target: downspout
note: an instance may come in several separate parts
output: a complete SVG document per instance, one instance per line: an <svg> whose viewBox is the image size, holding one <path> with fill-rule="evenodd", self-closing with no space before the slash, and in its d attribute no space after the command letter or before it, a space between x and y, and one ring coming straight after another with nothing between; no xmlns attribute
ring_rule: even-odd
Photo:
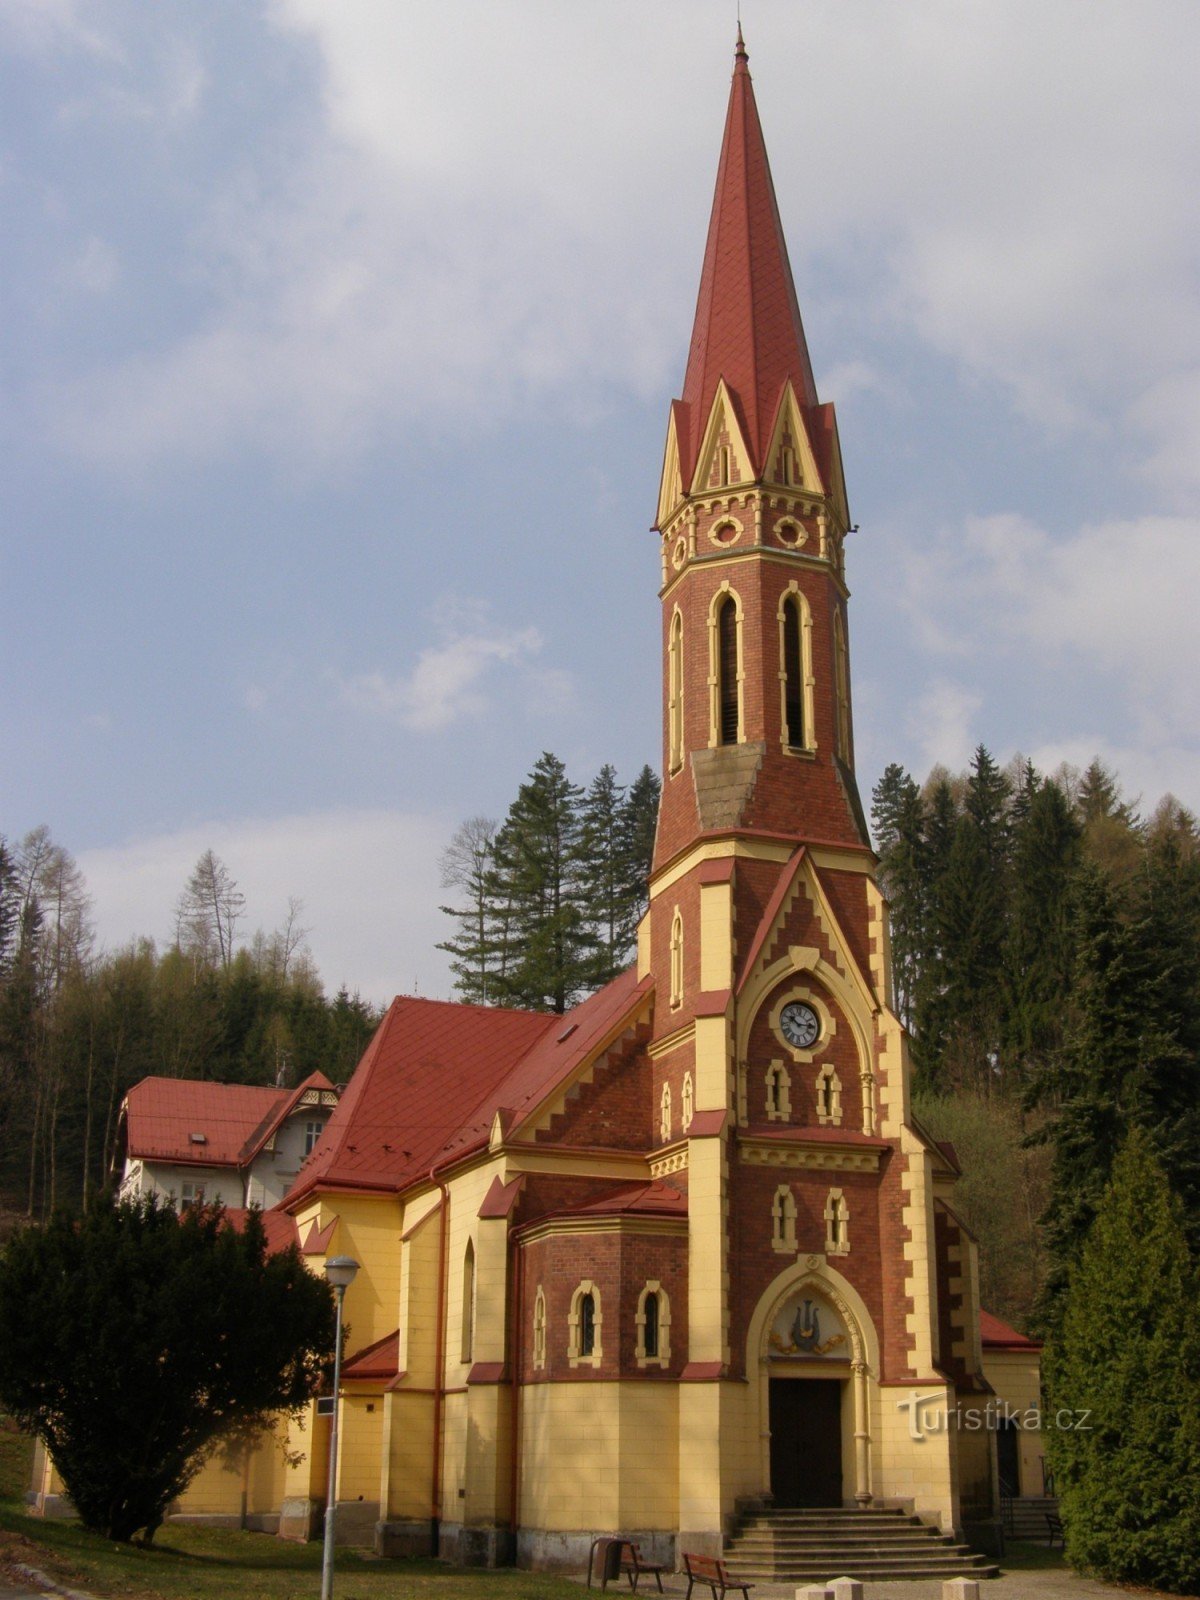
<svg viewBox="0 0 1200 1600"><path fill-rule="evenodd" d="M436 1169L430 1168L429 1179L441 1193L441 1213L436 1324L436 1348L433 1390L433 1430L431 1508L431 1552L435 1557L439 1554L441 1506L442 1434L442 1408L446 1323L446 1284L448 1249L449 1195L446 1184L436 1176Z"/></svg>
<svg viewBox="0 0 1200 1600"><path fill-rule="evenodd" d="M521 1388L520 1360L522 1347L521 1336L523 1325L523 1253L518 1242L510 1234L510 1249L513 1263L509 1274L513 1297L513 1305L509 1331L509 1359L512 1389L511 1404L511 1419L512 1441L510 1455L510 1510L515 1556L519 1525L520 1408Z"/></svg>

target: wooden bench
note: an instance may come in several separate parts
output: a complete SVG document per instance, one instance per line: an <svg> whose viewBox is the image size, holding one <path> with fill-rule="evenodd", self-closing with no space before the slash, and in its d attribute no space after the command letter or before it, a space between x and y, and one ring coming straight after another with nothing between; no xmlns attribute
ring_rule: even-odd
<svg viewBox="0 0 1200 1600"><path fill-rule="evenodd" d="M624 1540L620 1565L622 1572L628 1577L631 1590L636 1591L641 1575L648 1573L655 1577L659 1594L663 1592L662 1574L664 1570L664 1565L643 1560L637 1542Z"/></svg>
<svg viewBox="0 0 1200 1600"><path fill-rule="evenodd" d="M1048 1548L1053 1548L1056 1541L1063 1544L1063 1525L1058 1514L1050 1512L1045 1513L1048 1530Z"/></svg>
<svg viewBox="0 0 1200 1600"><path fill-rule="evenodd" d="M698 1583L706 1585L711 1589L712 1600L718 1600L730 1591L740 1592L749 1600L749 1591L755 1584L737 1579L729 1573L722 1559L689 1553L684 1553L683 1559L688 1581L687 1600L691 1597L693 1586Z"/></svg>

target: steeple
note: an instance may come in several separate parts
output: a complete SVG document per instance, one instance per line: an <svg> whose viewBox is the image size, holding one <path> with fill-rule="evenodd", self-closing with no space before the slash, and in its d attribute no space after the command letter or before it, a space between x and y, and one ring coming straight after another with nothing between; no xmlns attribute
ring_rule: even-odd
<svg viewBox="0 0 1200 1600"><path fill-rule="evenodd" d="M690 480L720 379L728 386L756 476L762 473L784 384L789 378L801 406L816 407L818 400L739 23L734 70L678 425L681 470L685 484Z"/></svg>

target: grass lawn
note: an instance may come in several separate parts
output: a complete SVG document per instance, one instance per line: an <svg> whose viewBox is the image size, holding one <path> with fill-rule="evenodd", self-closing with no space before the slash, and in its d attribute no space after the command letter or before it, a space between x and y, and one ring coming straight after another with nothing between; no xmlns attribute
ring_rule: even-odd
<svg viewBox="0 0 1200 1600"><path fill-rule="evenodd" d="M283 1542L269 1535L165 1524L151 1549L114 1544L72 1522L48 1521L27 1515L22 1500L29 1481L33 1445L0 1416L0 1574L8 1561L43 1569L63 1583L102 1595L142 1600L314 1600L320 1591L321 1546ZM445 1567L435 1561L382 1561L346 1550L337 1551L336 1600L579 1600L579 1586L561 1578L512 1570L493 1572Z"/></svg>

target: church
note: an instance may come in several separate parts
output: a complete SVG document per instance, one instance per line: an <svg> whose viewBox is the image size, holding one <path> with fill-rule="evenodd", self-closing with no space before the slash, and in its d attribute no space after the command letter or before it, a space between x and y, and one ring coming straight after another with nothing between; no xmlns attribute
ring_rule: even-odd
<svg viewBox="0 0 1200 1600"><path fill-rule="evenodd" d="M719 1555L743 1518L765 1507L910 1512L948 1536L992 1516L997 1488L994 1434L960 1425L963 1409L986 1402L974 1242L954 1212L957 1160L912 1118L906 1035L892 1008L888 923L855 775L846 548L851 526L834 410L815 384L740 32L682 396L670 408L656 518L661 560L662 803L636 966L562 1017L398 997L279 1208L315 1270L332 1254L362 1263L347 1294L338 1532L390 1554L438 1553L468 1563L585 1566L594 1535L619 1530L662 1561L686 1551ZM328 1420L314 1412L284 1455L266 1446L244 1465L241 1507L299 1538L316 1531L324 1501ZM197 1480L181 1510L203 1514L218 1491L215 1463Z"/></svg>

